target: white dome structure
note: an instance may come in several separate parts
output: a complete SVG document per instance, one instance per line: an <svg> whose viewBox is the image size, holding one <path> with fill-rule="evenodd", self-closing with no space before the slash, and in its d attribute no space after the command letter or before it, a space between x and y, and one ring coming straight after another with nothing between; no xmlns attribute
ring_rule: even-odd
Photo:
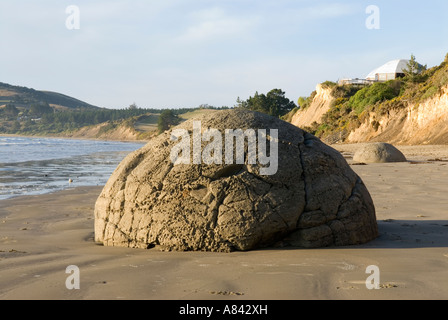
<svg viewBox="0 0 448 320"><path fill-rule="evenodd" d="M399 59L395 60L392 60L370 72L366 77L366 80L379 81L386 81L394 79L400 77L404 77L404 72L403 70L407 69L407 65L410 61L407 59ZM421 71L423 67L419 63L419 71Z"/></svg>

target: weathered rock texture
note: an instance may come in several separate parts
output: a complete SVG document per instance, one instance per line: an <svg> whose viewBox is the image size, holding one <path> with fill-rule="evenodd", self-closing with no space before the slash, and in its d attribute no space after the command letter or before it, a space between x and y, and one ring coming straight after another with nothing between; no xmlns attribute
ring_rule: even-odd
<svg viewBox="0 0 448 320"><path fill-rule="evenodd" d="M355 153L353 157L353 161L357 162L370 163L376 163L399 162L407 162L406 158L401 151L392 145L387 143L380 142L376 143L369 143L364 145L358 149Z"/></svg>
<svg viewBox="0 0 448 320"><path fill-rule="evenodd" d="M170 150L179 141L170 141L170 130L152 140L145 146L126 157L111 176L98 199L95 208L95 240L107 246L119 246L145 248L157 246L164 250L196 250L219 251L246 250L278 244L306 247L361 244L377 237L377 224L373 202L363 182L351 169L340 153L324 144L320 140L296 127L279 119L255 112L238 110L226 110L201 117L202 129L216 128L224 135L225 129L269 129L278 129L278 171L275 175L260 176L260 164L226 165L191 164L173 165L170 159ZM192 119L177 127L192 130Z"/></svg>

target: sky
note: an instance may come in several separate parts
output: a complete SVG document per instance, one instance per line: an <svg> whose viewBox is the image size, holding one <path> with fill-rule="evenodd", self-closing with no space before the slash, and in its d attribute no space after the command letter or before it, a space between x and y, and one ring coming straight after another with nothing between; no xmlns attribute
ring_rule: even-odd
<svg viewBox="0 0 448 320"><path fill-rule="evenodd" d="M420 63L429 67L441 64L448 52L448 0L409 1L399 0L352 0L342 1L296 0L72 0L0 0L0 82L62 93L100 107L123 109L134 103L143 108L191 108L203 104L233 107L238 97L243 101L257 92L265 93L275 88L283 89L286 97L295 102L301 96L309 96L318 83L346 78L363 78L372 70L391 60L409 59L412 53Z"/></svg>

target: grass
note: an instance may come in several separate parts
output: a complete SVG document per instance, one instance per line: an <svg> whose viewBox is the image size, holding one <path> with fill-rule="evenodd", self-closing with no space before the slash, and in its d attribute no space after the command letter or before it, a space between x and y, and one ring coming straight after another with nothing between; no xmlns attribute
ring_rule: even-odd
<svg viewBox="0 0 448 320"><path fill-rule="evenodd" d="M134 128L138 131L142 132L146 132L157 131L158 129L157 125L159 116L161 114L150 114L146 115L140 116L134 124Z"/></svg>
<svg viewBox="0 0 448 320"><path fill-rule="evenodd" d="M187 120L207 114L214 112L218 111L217 110L211 109L198 109L196 110L184 113L179 115L179 118L184 119L182 120Z"/></svg>

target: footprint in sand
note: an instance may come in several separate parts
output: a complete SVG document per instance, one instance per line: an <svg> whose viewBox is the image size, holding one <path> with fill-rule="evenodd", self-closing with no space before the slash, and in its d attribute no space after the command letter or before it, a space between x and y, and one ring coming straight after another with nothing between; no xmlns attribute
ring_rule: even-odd
<svg viewBox="0 0 448 320"><path fill-rule="evenodd" d="M380 284L380 288L383 289L394 288L398 287L398 285L391 283L388 283L384 284Z"/></svg>
<svg viewBox="0 0 448 320"><path fill-rule="evenodd" d="M15 249L11 249L7 251L1 250L0 249L0 253L7 253L5 252L12 253L28 253L24 251L20 251Z"/></svg>
<svg viewBox="0 0 448 320"><path fill-rule="evenodd" d="M208 293L216 295L222 295L227 296L232 295L236 295L238 296L243 295L245 294L240 292L226 291L211 291Z"/></svg>

